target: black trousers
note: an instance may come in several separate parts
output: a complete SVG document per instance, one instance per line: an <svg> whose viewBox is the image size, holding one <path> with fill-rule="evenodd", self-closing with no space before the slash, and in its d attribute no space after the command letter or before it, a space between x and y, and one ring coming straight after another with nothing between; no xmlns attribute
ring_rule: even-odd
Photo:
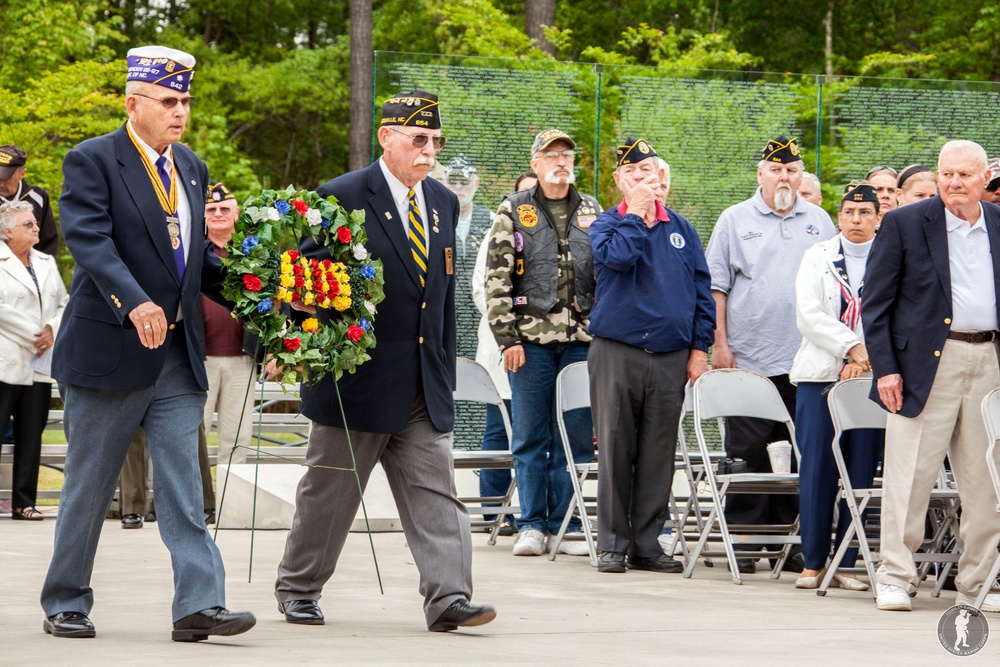
<svg viewBox="0 0 1000 667"><path fill-rule="evenodd" d="M778 422L753 418L726 417L725 449L728 457L741 458L747 461L749 472L771 472L770 460L766 448L769 443L782 440L790 440L788 429ZM725 516L728 523L757 525L764 524L791 524L798 514L798 497L794 495L763 495L731 494L726 496ZM791 417L795 415L796 389L790 382L787 374L769 377L777 389ZM797 461L792 456L792 469L797 472ZM741 549L754 549L749 545L741 545Z"/></svg>
<svg viewBox="0 0 1000 667"><path fill-rule="evenodd" d="M14 435L12 501L12 509L21 509L34 506L36 501L39 470L42 434L48 418L51 395L51 384L37 381L31 385L14 385L0 382L0 424L6 424L10 418L14 417Z"/></svg>

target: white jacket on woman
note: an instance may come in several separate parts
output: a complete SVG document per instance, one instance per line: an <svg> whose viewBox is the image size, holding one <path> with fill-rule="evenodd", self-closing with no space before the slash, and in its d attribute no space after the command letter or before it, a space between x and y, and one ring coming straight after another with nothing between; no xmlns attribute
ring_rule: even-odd
<svg viewBox="0 0 1000 667"><path fill-rule="evenodd" d="M796 324L802 336L802 342L793 362L789 377L793 384L800 382L833 382L837 379L851 348L864 340L861 320L853 332L841 320L841 283L851 290L846 281L839 276L833 262L841 258L840 252L842 236L839 234L833 238L816 244L807 250L800 265L795 284L796 300Z"/></svg>
<svg viewBox="0 0 1000 667"><path fill-rule="evenodd" d="M21 260L13 254L6 242L0 241L0 382L16 385L30 385L34 382L54 382L50 376L32 370L28 363L37 354L34 347L35 335L47 325L51 326L54 338L58 333L59 324L68 299L68 295L54 257L33 249L29 251L30 262L38 281L38 287L41 292L41 302L33 279Z"/></svg>

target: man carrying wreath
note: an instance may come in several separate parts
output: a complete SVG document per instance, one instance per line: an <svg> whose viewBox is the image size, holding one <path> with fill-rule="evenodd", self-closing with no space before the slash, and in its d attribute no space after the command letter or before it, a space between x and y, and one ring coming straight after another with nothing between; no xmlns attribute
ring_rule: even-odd
<svg viewBox="0 0 1000 667"><path fill-rule="evenodd" d="M179 141L187 122L192 98L188 91L196 59L188 54L157 45L129 50L125 105L129 120L115 132L80 143L63 160L64 186L60 202L63 235L77 265L54 354L52 376L66 385L65 410L69 442L53 555L41 595L45 631L57 637L94 637L96 633L88 615L94 603L90 580L101 529L130 441L139 426L145 432L153 464L160 534L171 553L175 590L172 612L174 641L200 641L211 635L237 635L255 625L254 615L225 610L225 574L220 554L205 525L198 460L198 432L206 399L204 330L198 304L200 290L218 298L223 275L220 259L205 245L204 206L208 176L205 164Z"/></svg>
<svg viewBox="0 0 1000 667"><path fill-rule="evenodd" d="M336 178L316 189L320 196L334 195L346 211L365 210L366 249L384 264L385 299L378 305L378 346L370 350L371 359L336 382L331 374L302 390L302 412L312 420L305 473L296 492L296 511L278 570L275 595L288 623L318 625L326 622L317 601L333 573L361 501L353 469L364 487L377 461L381 463L387 475L407 541L419 571L427 627L435 632L488 623L497 615L492 607L472 604L471 537L468 515L455 490L452 455L456 369L455 279L455 233L459 211L458 198L435 179L427 179L443 143L437 95L418 90L386 100L378 136L384 155L371 166ZM301 246L302 254L322 260L330 254L309 238ZM331 317L323 308L317 316L325 323Z"/></svg>

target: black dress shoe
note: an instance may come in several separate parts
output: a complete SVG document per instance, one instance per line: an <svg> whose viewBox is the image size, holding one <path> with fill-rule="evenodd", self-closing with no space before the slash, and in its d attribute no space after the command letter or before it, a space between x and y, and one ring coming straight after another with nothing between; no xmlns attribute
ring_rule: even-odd
<svg viewBox="0 0 1000 667"><path fill-rule="evenodd" d="M79 612L61 612L45 619L43 623L43 630L54 637L71 638L92 638L96 637L96 629L86 614Z"/></svg>
<svg viewBox="0 0 1000 667"><path fill-rule="evenodd" d="M626 572L625 554L621 552L602 552L598 560L598 571L604 573L622 573Z"/></svg>
<svg viewBox="0 0 1000 667"><path fill-rule="evenodd" d="M215 524L216 520L216 513L214 509L208 509L210 510L205 510L204 514L205 518L205 524L210 525Z"/></svg>
<svg viewBox="0 0 1000 667"><path fill-rule="evenodd" d="M198 612L185 617L173 624L172 640L182 642L193 642L206 640L209 635L229 636L243 633L254 627L257 618L250 612L233 612L221 607L215 607Z"/></svg>
<svg viewBox="0 0 1000 667"><path fill-rule="evenodd" d="M737 569L740 574L752 574L756 572L756 559L750 558L737 558ZM731 568L727 563L727 569Z"/></svg>
<svg viewBox="0 0 1000 667"><path fill-rule="evenodd" d="M783 564L782 571L797 573L801 573L804 568L804 556L800 551L789 555ZM776 562L775 560L772 564L772 569Z"/></svg>
<svg viewBox="0 0 1000 667"><path fill-rule="evenodd" d="M144 516L144 521L151 523L155 523L157 519L155 512L146 512Z"/></svg>
<svg viewBox="0 0 1000 667"><path fill-rule="evenodd" d="M683 571L684 567L682 563L673 558L661 553L661 554L649 557L635 556L629 558L627 565L628 569L643 570L662 573L679 573Z"/></svg>
<svg viewBox="0 0 1000 667"><path fill-rule="evenodd" d="M325 621L324 616L319 606L315 600L309 599L302 599L298 600L292 600L279 604L279 611L284 613L287 622L292 624L315 625L324 625Z"/></svg>
<svg viewBox="0 0 1000 667"><path fill-rule="evenodd" d="M129 514L125 514L121 520L121 525L123 529L135 529L142 528L143 524L143 518L140 514L133 513Z"/></svg>
<svg viewBox="0 0 1000 667"><path fill-rule="evenodd" d="M444 632L454 630L461 626L476 626L488 623L496 617L496 612L493 607L486 605L475 605L468 601L462 599L454 601L428 629L434 632Z"/></svg>

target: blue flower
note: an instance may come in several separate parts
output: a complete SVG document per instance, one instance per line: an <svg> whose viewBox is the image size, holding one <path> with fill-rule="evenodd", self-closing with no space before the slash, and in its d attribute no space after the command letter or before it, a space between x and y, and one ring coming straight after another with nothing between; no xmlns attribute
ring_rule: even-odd
<svg viewBox="0 0 1000 667"><path fill-rule="evenodd" d="M259 245L259 241L258 237L254 236L248 236L243 240L242 245L242 251L244 255L248 255L255 246Z"/></svg>
<svg viewBox="0 0 1000 667"><path fill-rule="evenodd" d="M370 330L372 324L366 318L362 317L358 319L358 325L366 332Z"/></svg>
<svg viewBox="0 0 1000 667"><path fill-rule="evenodd" d="M266 314L272 311L272 300L268 297L266 297L260 301L257 306L257 311L262 314Z"/></svg>
<svg viewBox="0 0 1000 667"><path fill-rule="evenodd" d="M332 219L327 217L323 217L321 223L322 228L326 229L327 228L332 224Z"/></svg>
<svg viewBox="0 0 1000 667"><path fill-rule="evenodd" d="M284 201L280 200L274 203L274 208L283 216L288 214L291 208L289 204Z"/></svg>
<svg viewBox="0 0 1000 667"><path fill-rule="evenodd" d="M376 273L375 269L371 264L367 264L361 267L360 272L361 276L367 280L374 280Z"/></svg>

